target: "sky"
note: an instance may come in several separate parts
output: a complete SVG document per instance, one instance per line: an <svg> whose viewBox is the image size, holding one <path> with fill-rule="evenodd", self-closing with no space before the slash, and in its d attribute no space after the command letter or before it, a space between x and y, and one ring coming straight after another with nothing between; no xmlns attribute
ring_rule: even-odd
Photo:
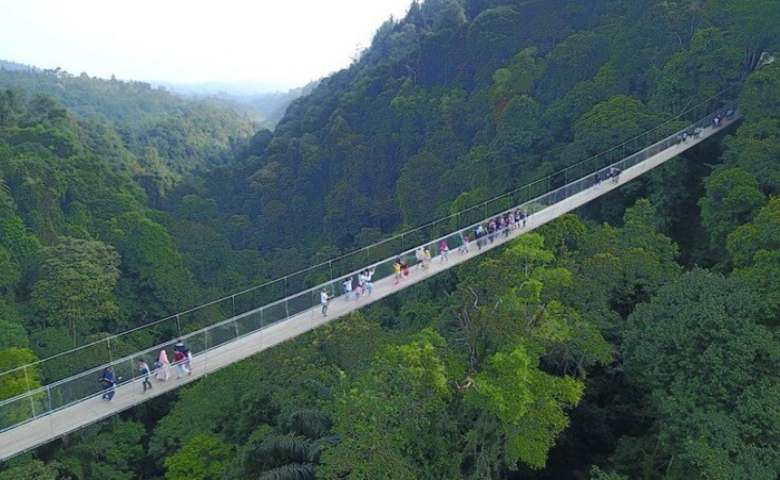
<svg viewBox="0 0 780 480"><path fill-rule="evenodd" d="M300 86L347 66L360 48L369 46L373 34L391 15L397 18L405 14L412 0L130 0L0 0L0 59L47 68L60 67L76 75L82 73L107 78L114 74L119 79L192 84L215 82L256 85L265 90L283 90Z"/></svg>

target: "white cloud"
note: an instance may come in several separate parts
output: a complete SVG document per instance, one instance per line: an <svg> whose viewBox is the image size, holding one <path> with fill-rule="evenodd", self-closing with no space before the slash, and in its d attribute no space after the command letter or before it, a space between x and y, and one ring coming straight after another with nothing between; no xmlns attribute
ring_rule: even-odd
<svg viewBox="0 0 780 480"><path fill-rule="evenodd" d="M252 82L283 88L298 86L348 65L359 44L365 47L380 24L391 16L402 17L412 0L281 0L277 1L225 0L137 0L120 2L109 0L0 0L0 58L48 68L60 67L74 74L85 72L91 75L128 79L168 81L181 83L220 82Z"/></svg>

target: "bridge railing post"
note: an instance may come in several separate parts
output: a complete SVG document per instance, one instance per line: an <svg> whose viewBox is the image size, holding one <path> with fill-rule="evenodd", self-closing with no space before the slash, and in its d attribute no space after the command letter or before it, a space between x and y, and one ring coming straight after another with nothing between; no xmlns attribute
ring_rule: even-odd
<svg viewBox="0 0 780 480"><path fill-rule="evenodd" d="M46 387L47 407L48 405L47 411L51 413L52 407L52 398L51 389L49 385L47 385Z"/></svg>
<svg viewBox="0 0 780 480"><path fill-rule="evenodd" d="M33 390L30 380L26 364L23 368L27 390L29 392ZM33 419L37 417L35 406L34 395L28 393L29 396L32 415Z"/></svg>

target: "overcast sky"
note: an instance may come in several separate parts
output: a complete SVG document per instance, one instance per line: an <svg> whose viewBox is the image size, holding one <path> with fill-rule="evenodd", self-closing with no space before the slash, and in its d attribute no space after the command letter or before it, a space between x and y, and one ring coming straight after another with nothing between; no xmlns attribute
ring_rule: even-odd
<svg viewBox="0 0 780 480"><path fill-rule="evenodd" d="M47 68L60 67L74 74L85 72L93 76L109 77L113 74L122 79L184 83L220 82L257 83L272 89L285 89L302 85L348 65L358 46L367 46L377 28L392 15L397 18L405 14L412 0L124 0L0 0L0 58Z"/></svg>

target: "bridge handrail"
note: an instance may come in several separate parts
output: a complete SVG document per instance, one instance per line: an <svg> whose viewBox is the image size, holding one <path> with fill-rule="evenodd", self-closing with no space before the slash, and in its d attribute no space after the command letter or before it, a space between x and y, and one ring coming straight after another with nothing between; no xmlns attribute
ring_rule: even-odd
<svg viewBox="0 0 780 480"><path fill-rule="evenodd" d="M118 365L125 361L172 344L172 340L167 342L163 342L143 350L134 352L117 360L112 360L103 364L38 388L29 390L18 395L0 402L0 407L10 404L25 398L31 398L36 395L40 394L44 391L48 391L50 397L52 388L72 382L77 378L91 377L95 373L99 371L106 365ZM241 318L265 309L269 309L275 306L287 303L293 298L319 290L322 285L332 285L335 280L331 277L331 281L311 288L300 291L275 301L265 304L259 308L252 309L239 315L235 315L217 323L182 336L184 338L190 338L236 321ZM492 199L483 202L430 223L427 225L434 225L454 218L459 217L465 213L484 207L495 201L509 196L544 180L549 182L552 175L548 175L545 179L541 179L497 196ZM558 188L548 191L519 205L529 205L539 202L539 199L552 195L554 195L558 192L571 188L571 186L588 178L588 175L576 181ZM614 165L627 163L631 159L640 157L643 153L658 144L653 144L613 164ZM40 361L33 364L22 366L6 373L22 370L27 375L26 369L43 362ZM353 275L367 267L363 266L358 270L345 274L339 275L339 280ZM393 257L400 255L408 255L415 250L414 248L392 254ZM464 228L459 228L456 232L461 233L482 222L482 220ZM690 130L693 126L689 126L664 139L667 140L678 135L683 131ZM108 342L119 335L101 339L97 344ZM455 233L451 233L432 241L436 243L443 238L447 238ZM386 261L386 259L370 264L371 265L379 265ZM603 170L606 166L596 167L596 169L591 175L597 171ZM714 113L706 117L703 121L706 121L714 115ZM395 236L396 238L409 232L404 232ZM387 239L382 242L378 242L376 245L387 242ZM238 294L233 294L227 298L235 297ZM489 215L492 216L496 215L495 211ZM80 349L75 349L69 352L74 352ZM65 405L69 405L76 402L70 402ZM644 134L634 138L641 138ZM652 130L658 130L659 126ZM511 207L512 210L519 207ZM598 155L590 158L597 158ZM579 162L580 165L585 162ZM56 410L50 410L48 413ZM420 226L416 230L420 230ZM365 248L357 251L365 250ZM110 342L108 346L110 350ZM167 318L174 318L175 316ZM717 98L717 96L711 98Z"/></svg>
<svg viewBox="0 0 780 480"><path fill-rule="evenodd" d="M274 279L190 308L157 320L145 323L121 332L109 335L100 339L39 359L33 362L0 372L0 377L34 367L50 361L148 328L156 326L252 292L283 282L291 278L311 272L339 261L379 247L444 222L484 207L498 200L512 195L524 189L528 189L543 182L548 183L554 178L594 160L606 156L643 137L659 130L701 107L734 91L735 85L717 93L698 103L683 110L679 113L648 130L594 155L542 177L456 212L399 232L366 246L357 248L319 263L314 264Z"/></svg>
<svg viewBox="0 0 780 480"><path fill-rule="evenodd" d="M354 271L339 276L321 284L304 290L287 297L265 304L260 307L231 317L182 336L187 341L200 335L204 336L206 348L199 351L199 355L219 345L208 346L207 333L233 323L236 327L236 336L230 339L234 340L257 330L249 331L239 335L237 322L242 318L261 313L261 324L259 328L264 328L298 313L289 314L289 301L305 295L313 295L323 287L331 289L344 279L352 277L361 271L387 263L389 259L385 258ZM553 198L553 204L585 189L570 191L574 185L590 183L595 175L612 166L621 166L621 170L637 163L655 154L659 146L663 145L662 150L679 142L682 132L691 131L695 126L708 125L716 114L726 110L725 108L711 113L698 121L628 156L613 164L599 167L589 174L565 185L546 192L538 196L501 211L491 213L487 218L538 204L543 205L545 199ZM134 352L121 358L41 387L36 388L0 402L0 409L29 398L32 408L32 416L4 428L0 425L1 432L40 416L35 411L35 397L47 393L50 407L43 415L48 414L100 394L100 390L82 396L70 402L64 403L56 408L51 408L52 403L51 394L52 389L86 378L91 380L95 379L94 375L108 365L117 367L125 363L129 364L130 372L134 371L134 359L173 345L173 341L167 341L152 347ZM472 230L479 224L483 223L485 218L464 227L458 227L455 231L431 240L424 241L421 245L430 245L435 248L441 240L445 240ZM287 315L267 324L262 325L262 312L278 306L284 304ZM392 255L391 257L407 256L414 252L419 245ZM125 382L133 381L138 377L132 372ZM494 198L508 197L508 192ZM457 213L443 218L450 219ZM316 300L310 299L312 304L316 305ZM479 208L480 204L469 209Z"/></svg>

